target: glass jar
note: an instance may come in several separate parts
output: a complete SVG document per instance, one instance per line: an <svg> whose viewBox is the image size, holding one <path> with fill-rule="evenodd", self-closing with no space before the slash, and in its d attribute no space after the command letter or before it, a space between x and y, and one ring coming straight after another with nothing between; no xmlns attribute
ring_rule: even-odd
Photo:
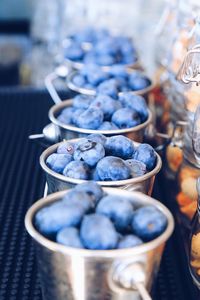
<svg viewBox="0 0 200 300"><path fill-rule="evenodd" d="M200 166L199 162L200 154L200 142L199 144L200 136L200 105L196 110L195 114L192 112L188 112L188 119L184 137L183 157L183 161L180 167L178 174L178 178L179 192L176 197L178 203L180 208L180 211L190 219L192 219L197 207L197 203L198 195L196 187L197 179L200 175Z"/></svg>
<svg viewBox="0 0 200 300"><path fill-rule="evenodd" d="M200 90L197 91L196 85L191 84L190 86L183 85L177 78L181 69L188 50L192 48L196 45L200 43L200 3L194 5L193 1L189 3L187 2L189 1L181 0L179 4L178 24L178 28L177 35L174 41L168 63L167 72L168 70L168 78L166 82L166 86L164 87L165 93L170 102L172 119L179 119L181 114L183 119L185 119L184 109L184 105L192 98L194 103L194 97L197 98L196 93L200 94Z"/></svg>
<svg viewBox="0 0 200 300"><path fill-rule="evenodd" d="M171 128L170 122L174 123L178 120L185 120L186 116L184 112L184 105L185 103L184 98L188 96L187 94L188 90L185 86L177 80L177 75L178 75L186 54L189 49L200 42L200 24L198 16L200 15L200 3L197 1L180 0L174 1L169 0L160 22L161 24L158 28L157 37L158 41L156 45L155 58L157 65L157 70L155 76L155 80L159 88L157 90L157 94L155 94L155 101L157 114L159 122L158 126L160 130L164 130L168 133L168 123ZM163 99L162 103L156 99Z"/></svg>
<svg viewBox="0 0 200 300"><path fill-rule="evenodd" d="M179 17L180 29L179 36L177 36L177 40L175 40L169 65L168 72L168 77L163 86L164 92L168 101L169 114L168 118L170 123L175 124L179 120L184 122L189 121L189 124L191 124L194 113L200 101L200 89L195 82L191 82L187 81L187 85L179 80L183 76L184 70L187 67L188 74L192 73L191 69L198 64L198 60L195 65L195 58L197 61L200 57L199 53L199 58L194 56L193 50L187 52L187 51L200 43L200 3L194 4L192 0L188 9L188 3L185 4L186 1L182 1L182 11ZM174 175L174 179L179 168L181 151L177 149L176 157L173 156L175 150L169 145L167 152L168 167ZM185 137L185 143L189 146L184 151L184 153L192 153L191 138L191 128L186 128ZM190 155L184 155L187 159ZM187 55L192 52L189 58ZM174 160L178 163L174 165ZM181 14L184 18L180 19ZM200 62L198 66L200 69ZM199 17L196 17L197 13ZM195 164L194 161L191 163Z"/></svg>
<svg viewBox="0 0 200 300"><path fill-rule="evenodd" d="M178 28L178 0L167 0L162 14L155 32L157 43L156 41L155 57L155 61L157 65L158 68L162 67L165 69L167 68L168 58L169 54L171 51L174 39L176 35Z"/></svg>
<svg viewBox="0 0 200 300"><path fill-rule="evenodd" d="M178 173L178 177L179 191L176 197L177 202L179 206L180 210L187 218L192 219L195 213L197 206L197 202L198 196L196 188L196 185L197 179L200 175L200 169L185 158L184 158Z"/></svg>
<svg viewBox="0 0 200 300"><path fill-rule="evenodd" d="M190 239L189 248L189 267L191 275L196 286L200 289L200 178L198 178L197 182L198 200L198 204L195 216L192 223L192 227Z"/></svg>
<svg viewBox="0 0 200 300"><path fill-rule="evenodd" d="M194 43L194 39L200 34L195 31L198 29L195 25L195 19L198 14L198 10L195 5L195 8L190 1L186 0L179 0L178 6L178 10L177 25L178 29L176 32L176 36L174 39L169 58L167 65L167 67L168 71L176 76L182 64L184 57L186 54L189 48L193 47L192 40Z"/></svg>
<svg viewBox="0 0 200 300"><path fill-rule="evenodd" d="M166 126L169 122L169 104L163 91L162 86L166 79L167 75L166 71L167 65L175 36L178 29L177 25L178 17L178 0L166 0L165 6L162 14L157 26L155 33L155 38L156 42L155 43L154 56L155 66L154 81L156 86L153 93L156 118L156 127L161 131L165 131Z"/></svg>

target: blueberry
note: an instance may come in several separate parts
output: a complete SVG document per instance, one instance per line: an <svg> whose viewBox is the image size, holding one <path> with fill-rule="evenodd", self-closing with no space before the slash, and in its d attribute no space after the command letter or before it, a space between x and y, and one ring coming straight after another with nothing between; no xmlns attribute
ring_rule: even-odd
<svg viewBox="0 0 200 300"><path fill-rule="evenodd" d="M98 129L101 124L103 123L103 119L104 115L102 110L101 109L93 108L89 108L86 110L77 117L76 123L79 128L92 129Z"/></svg>
<svg viewBox="0 0 200 300"><path fill-rule="evenodd" d="M99 130L103 130L101 131L108 130L118 130L119 129L114 123L107 121L106 121L101 124L101 126L97 129Z"/></svg>
<svg viewBox="0 0 200 300"><path fill-rule="evenodd" d="M96 86L100 83L108 78L108 73L104 72L100 67L94 64L88 64L83 68L82 73L86 78L88 82L94 86Z"/></svg>
<svg viewBox="0 0 200 300"><path fill-rule="evenodd" d="M76 148L74 154L74 160L82 160L91 167L94 167L100 159L104 157L105 156L105 152L104 148L102 144L91 141L87 139L81 139L76 146Z"/></svg>
<svg viewBox="0 0 200 300"><path fill-rule="evenodd" d="M149 79L145 76L136 71L134 72L132 72L129 77L129 86L135 91L144 89L150 85L150 83Z"/></svg>
<svg viewBox="0 0 200 300"><path fill-rule="evenodd" d="M142 121L143 122L147 120L148 116L148 108L144 98L143 97L138 95L134 95L131 93L123 93L123 95L121 95L119 99L122 104L127 107L133 109L139 114Z"/></svg>
<svg viewBox="0 0 200 300"><path fill-rule="evenodd" d="M107 95L113 98L113 99L117 99L119 90L119 88L117 80L113 79L108 79L110 80L105 80L105 81L98 85L97 90L98 93L103 95Z"/></svg>
<svg viewBox="0 0 200 300"><path fill-rule="evenodd" d="M95 45L95 51L99 56L101 55L105 55L116 56L118 52L118 46L115 42L115 41L112 37L108 37L108 38L101 40Z"/></svg>
<svg viewBox="0 0 200 300"><path fill-rule="evenodd" d="M70 124L72 121L72 116L74 112L74 108L72 107L68 107L64 109L63 109L57 118L59 121L65 124Z"/></svg>
<svg viewBox="0 0 200 300"><path fill-rule="evenodd" d="M86 163L85 163L81 161L72 161L67 165L63 171L63 175L65 175L67 177L78 179L88 180L89 178L89 169Z"/></svg>
<svg viewBox="0 0 200 300"><path fill-rule="evenodd" d="M73 155L74 151L74 144L73 144L70 142L64 142L60 144L57 149L57 153L60 154L68 154Z"/></svg>
<svg viewBox="0 0 200 300"><path fill-rule="evenodd" d="M134 53L130 54L125 54L123 57L122 62L125 64L132 64L136 62L137 58L136 54Z"/></svg>
<svg viewBox="0 0 200 300"><path fill-rule="evenodd" d="M113 114L116 110L120 108L121 103L120 102L113 99L110 96L106 95L98 95L91 104L90 107L98 108L102 110L104 114L104 120L110 120Z"/></svg>
<svg viewBox="0 0 200 300"><path fill-rule="evenodd" d="M153 239L159 236L165 229L167 225L167 219L165 215L155 207L151 206L147 206L139 208L135 211L132 223L132 228L134 233L138 236L145 241L148 241Z"/></svg>
<svg viewBox="0 0 200 300"><path fill-rule="evenodd" d="M86 54L84 56L83 61L85 65L90 64L96 64L96 54L92 51L88 51L90 52L86 52Z"/></svg>
<svg viewBox="0 0 200 300"><path fill-rule="evenodd" d="M130 169L121 158L110 156L106 156L108 157L105 157L98 162L96 169L100 179L104 181L111 181L124 180L130 178L131 174Z"/></svg>
<svg viewBox="0 0 200 300"><path fill-rule="evenodd" d="M73 204L72 205L82 206L83 209L85 213L89 211L94 207L95 203L95 202L92 196L88 195L90 194L86 192L86 191L74 189L72 189L62 198L62 202L65 204L69 205Z"/></svg>
<svg viewBox="0 0 200 300"><path fill-rule="evenodd" d="M119 157L123 159L127 159L132 157L135 151L135 149L132 141L126 137L121 135L117 135L119 136L114 136L107 138L107 140L104 147L107 155L115 156Z"/></svg>
<svg viewBox="0 0 200 300"><path fill-rule="evenodd" d="M81 108L77 108L75 109L74 107L74 109L71 119L72 117L72 122L71 123L77 126L78 126L77 121L78 117L83 113L84 113L85 109Z"/></svg>
<svg viewBox="0 0 200 300"><path fill-rule="evenodd" d="M131 40L125 37L122 37L118 38L118 43L120 43L120 52L125 56L129 55L133 54L131 55L135 54L135 50L133 44Z"/></svg>
<svg viewBox="0 0 200 300"><path fill-rule="evenodd" d="M96 213L105 215L107 217L113 222L115 227L117 231L123 232L126 231L131 223L133 216L133 207L131 203L128 199L110 195L108 195L101 199L96 208Z"/></svg>
<svg viewBox="0 0 200 300"><path fill-rule="evenodd" d="M121 129L129 128L134 127L140 124L141 122L140 116L139 115L135 110L128 108L122 108L118 110L113 114L111 121Z"/></svg>
<svg viewBox="0 0 200 300"><path fill-rule="evenodd" d="M47 158L46 163L49 168L54 171L58 173L62 173L65 167L71 162L73 157L72 156L71 154L61 154L53 153Z"/></svg>
<svg viewBox="0 0 200 300"><path fill-rule="evenodd" d="M119 87L120 92L126 92L130 90L130 88L128 86L127 80L125 78L121 77L115 77L117 81L118 89Z"/></svg>
<svg viewBox="0 0 200 300"><path fill-rule="evenodd" d="M55 203L54 203L49 206L43 208L38 211L35 216L35 224L38 230L43 234L48 236L56 233L61 229L64 227L77 226L79 225L84 215L84 210L82 206L77 204L78 203L72 204L66 204L62 202L57 202Z"/></svg>
<svg viewBox="0 0 200 300"><path fill-rule="evenodd" d="M144 242L141 239L136 236L132 234L128 234L130 235L126 235L121 238L118 244L118 249L129 248L131 248L142 244Z"/></svg>
<svg viewBox="0 0 200 300"><path fill-rule="evenodd" d="M150 170L151 170L155 167L157 159L156 153L152 147L148 144L141 144L136 150L133 156L134 159L144 163L145 164L147 169Z"/></svg>
<svg viewBox="0 0 200 300"><path fill-rule="evenodd" d="M92 168L90 171L90 180L95 181L101 181L100 177L99 176L96 168Z"/></svg>
<svg viewBox="0 0 200 300"><path fill-rule="evenodd" d="M71 60L77 61L82 59L84 55L84 51L83 50L79 44L75 42L71 43L66 49L65 47L65 57Z"/></svg>
<svg viewBox="0 0 200 300"><path fill-rule="evenodd" d="M109 74L114 77L127 79L128 78L128 74L126 69L123 65L117 64L113 65L109 70Z"/></svg>
<svg viewBox="0 0 200 300"><path fill-rule="evenodd" d="M73 227L66 227L64 228L63 228L57 233L56 237L56 241L59 243L69 247L78 248L84 248L84 246L83 246L79 236L79 232L77 228Z"/></svg>
<svg viewBox="0 0 200 300"><path fill-rule="evenodd" d="M98 65L103 66L110 66L114 64L116 60L114 59L116 58L111 55L107 54L100 54L102 55L97 55L96 62L97 60Z"/></svg>
<svg viewBox="0 0 200 300"><path fill-rule="evenodd" d="M86 83L86 81L84 77L80 74L76 74L73 78L72 81L74 85L80 87L84 87Z"/></svg>
<svg viewBox="0 0 200 300"><path fill-rule="evenodd" d="M75 107L77 109L86 109L90 106L91 102L95 99L94 98L86 95L79 95L81 94L77 95L73 98L73 107Z"/></svg>
<svg viewBox="0 0 200 300"><path fill-rule="evenodd" d="M89 249L97 250L101 250L112 249L116 248L118 240L118 235L111 221L106 217L102 215L95 214L92 214L84 216L81 226L80 233L81 239L85 247Z"/></svg>
<svg viewBox="0 0 200 300"><path fill-rule="evenodd" d="M101 29L97 29L95 32L95 42L97 42L101 40L103 40L108 37L110 36L110 34L108 30L104 28L99 28Z"/></svg>
<svg viewBox="0 0 200 300"><path fill-rule="evenodd" d="M87 27L77 32L73 35L73 39L75 40L79 43L92 43L95 37L95 31L94 29L90 27Z"/></svg>
<svg viewBox="0 0 200 300"><path fill-rule="evenodd" d="M131 174L133 178L135 177L142 176L147 172L146 167L147 166L143 163L134 159L130 159L125 161L128 166L129 166L131 170Z"/></svg>
<svg viewBox="0 0 200 300"><path fill-rule="evenodd" d="M105 136L101 134L97 134L96 133L88 135L87 139L88 137L88 139L97 143L101 143L103 145L105 144L107 139L106 136Z"/></svg>
<svg viewBox="0 0 200 300"><path fill-rule="evenodd" d="M75 190L77 191L81 191L85 192L91 196L96 203L103 197L104 193L101 187L97 183L93 181L88 181L90 182L80 184L75 186Z"/></svg>

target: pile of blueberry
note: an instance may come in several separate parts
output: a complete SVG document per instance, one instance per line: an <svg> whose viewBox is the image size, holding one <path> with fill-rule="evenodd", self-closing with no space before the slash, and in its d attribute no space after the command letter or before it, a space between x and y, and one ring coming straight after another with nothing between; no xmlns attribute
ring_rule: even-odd
<svg viewBox="0 0 200 300"><path fill-rule="evenodd" d="M108 29L104 28L96 28L88 26L87 27L81 28L82 29L76 31L70 35L68 37L72 40L80 44L81 44L87 48L91 47L100 41L111 36L111 34Z"/></svg>
<svg viewBox="0 0 200 300"><path fill-rule="evenodd" d="M138 71L127 72L126 68L121 65L113 65L109 70L105 72L98 66L94 64L89 64L84 66L81 70L74 75L72 79L72 83L79 88L83 88L91 90L95 89L97 93L105 94L111 96L116 97L119 92L136 91L142 90L146 88L152 84L148 77L143 74L142 72Z"/></svg>
<svg viewBox="0 0 200 300"><path fill-rule="evenodd" d="M60 200L50 205L43 208L36 213L35 218L35 226L40 233L57 242L69 247L90 249L95 250L118 249L134 247L143 243L154 239L163 233L167 225L167 217L158 209L153 204L137 208L133 203L132 199L126 197L122 197L106 194L96 183L91 181L77 186L71 190Z"/></svg>
<svg viewBox="0 0 200 300"><path fill-rule="evenodd" d="M70 39L69 44L65 45L64 54L66 58L72 61L86 64L89 63L95 63L101 66L110 66L114 64L132 64L136 62L137 58L136 51L131 40L126 37L118 35L119 36L113 36L108 30L102 29L98 29L86 28L84 31L77 32L69 37ZM90 43L89 49L85 49L84 43Z"/></svg>
<svg viewBox="0 0 200 300"><path fill-rule="evenodd" d="M75 142L64 142L59 145L56 153L51 154L46 160L46 164L50 169L67 177L84 180L107 181L113 181L124 180L136 177L141 176L150 171L155 167L157 158L156 153L150 145L146 144L141 144L136 147L131 140L124 136L120 135L106 138L105 136L97 134L92 134L85 138L80 139Z"/></svg>
<svg viewBox="0 0 200 300"><path fill-rule="evenodd" d="M57 118L62 123L80 128L96 130L115 130L135 127L136 126L144 122L148 119L148 108L144 98L138 95L134 95L127 92L120 96L116 99L111 97L111 96L100 94L95 97L91 96L82 95L78 95L73 98L72 106L66 108L61 111Z"/></svg>

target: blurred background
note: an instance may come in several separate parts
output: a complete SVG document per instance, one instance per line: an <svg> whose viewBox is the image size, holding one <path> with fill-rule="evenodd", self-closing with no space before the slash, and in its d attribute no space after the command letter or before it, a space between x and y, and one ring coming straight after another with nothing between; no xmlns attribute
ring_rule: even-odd
<svg viewBox="0 0 200 300"><path fill-rule="evenodd" d="M96 19L99 27L106 27L113 31L122 33L132 37L137 41L136 45L138 48L143 64L149 73L153 73L154 67L153 61L155 40L155 28L157 24L161 13L165 4L164 0L151 0L147 2L143 0L109 0L109 6L108 1L102 0L43 0L0 0L0 85L31 85L43 89L45 76L52 71L59 62L60 47L62 39L71 32L88 25L96 25Z"/></svg>

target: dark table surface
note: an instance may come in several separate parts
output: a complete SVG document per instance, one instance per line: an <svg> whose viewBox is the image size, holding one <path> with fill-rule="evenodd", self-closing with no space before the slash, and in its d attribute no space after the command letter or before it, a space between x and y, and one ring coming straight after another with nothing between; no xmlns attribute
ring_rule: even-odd
<svg viewBox="0 0 200 300"><path fill-rule="evenodd" d="M42 147L28 140L28 134L40 133L42 129L48 122L47 111L53 103L48 94L43 91L14 89L5 89L0 90L0 175L0 284L0 300L41 300L41 294L33 243L26 232L24 226L24 217L27 210L31 205L35 201L43 195L45 180L44 176L38 162L39 156L42 151ZM159 274L153 292L153 299L160 300L195 300L200 299L200 295L192 282L188 269L187 260L182 235L181 226L177 223L173 236L168 242L163 257ZM173 183L167 181L161 173L157 179L154 191L155 197L159 199L172 210L173 214L176 215L177 209L175 202L171 193L173 189Z"/></svg>

